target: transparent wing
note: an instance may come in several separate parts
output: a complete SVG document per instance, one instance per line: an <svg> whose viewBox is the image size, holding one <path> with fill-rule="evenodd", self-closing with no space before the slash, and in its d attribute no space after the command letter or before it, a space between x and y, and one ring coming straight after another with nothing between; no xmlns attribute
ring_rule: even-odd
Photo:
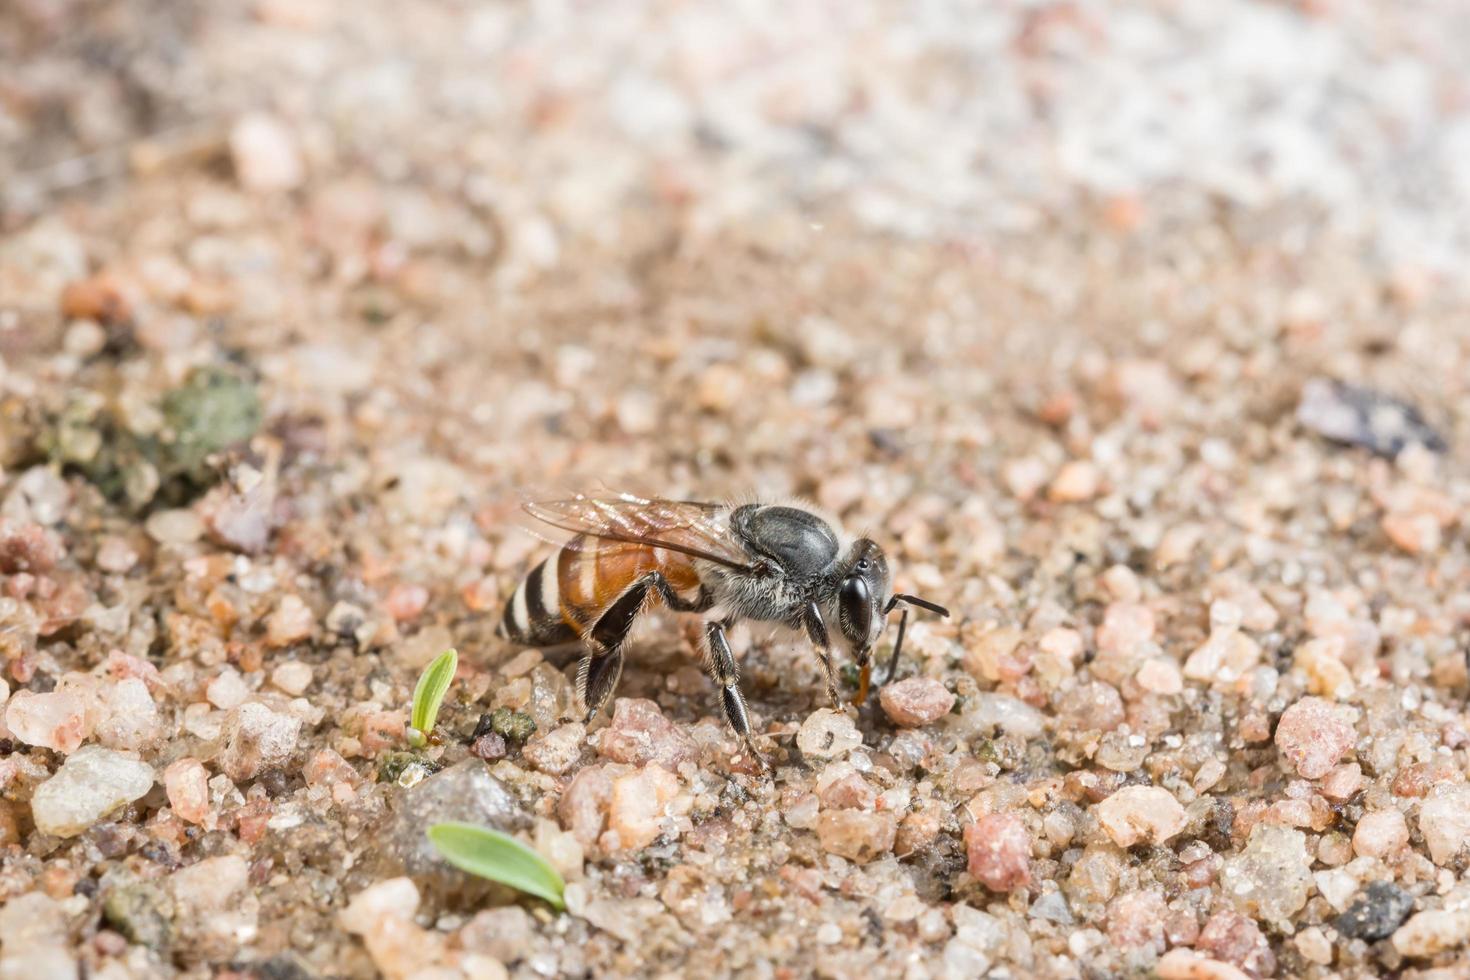
<svg viewBox="0 0 1470 980"><path fill-rule="evenodd" d="M607 541L662 548L742 570L751 571L750 558L728 527L728 509L718 504L639 497L629 494L595 497L579 495L564 499L527 502L523 506L528 513L547 524L572 532L586 534Z"/></svg>

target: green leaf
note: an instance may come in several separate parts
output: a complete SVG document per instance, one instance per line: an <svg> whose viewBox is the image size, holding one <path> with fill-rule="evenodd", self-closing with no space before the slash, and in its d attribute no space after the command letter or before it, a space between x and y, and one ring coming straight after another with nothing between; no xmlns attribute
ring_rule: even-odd
<svg viewBox="0 0 1470 980"><path fill-rule="evenodd" d="M435 658L425 669L419 679L414 692L410 726L425 735L432 731L441 705L457 669L457 651L451 648Z"/></svg>
<svg viewBox="0 0 1470 980"><path fill-rule="evenodd" d="M432 825L427 832L430 842L449 863L469 873L504 884L546 901L558 910L566 908L563 899L564 881L556 870L537 852L514 837L486 827L460 822L446 822Z"/></svg>

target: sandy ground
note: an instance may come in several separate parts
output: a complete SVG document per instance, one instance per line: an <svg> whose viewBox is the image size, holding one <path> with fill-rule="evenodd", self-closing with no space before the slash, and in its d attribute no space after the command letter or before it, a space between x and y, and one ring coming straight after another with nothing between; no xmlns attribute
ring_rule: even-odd
<svg viewBox="0 0 1470 980"><path fill-rule="evenodd" d="M1459 3L922 4L208 3L7 0L0 16L0 977L18 977L1047 976L1463 976L1470 949L1470 721L1466 709L1467 306L1459 278L1470 249L1470 9ZM613 715L583 728L565 664L494 638L500 604L549 546L524 531L518 496L604 485L682 497L803 494L885 543L900 587L948 605L953 619L913 619L899 685L847 716L829 711L811 650L747 628L735 634L755 727L774 774L761 777L725 727L685 627L663 615L640 636ZM568 880L566 913L480 886L422 853L423 826L451 816L522 833ZM402 731L418 670L450 645L462 655L434 749L410 755ZM494 708L536 724L530 739L470 735Z"/></svg>

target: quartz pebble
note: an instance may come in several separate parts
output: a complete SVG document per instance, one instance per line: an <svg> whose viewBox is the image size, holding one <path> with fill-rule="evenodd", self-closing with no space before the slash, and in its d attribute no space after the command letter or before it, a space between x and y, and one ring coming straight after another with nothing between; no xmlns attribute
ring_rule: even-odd
<svg viewBox="0 0 1470 980"><path fill-rule="evenodd" d="M251 694L250 688L236 669L227 666L207 684L205 694L209 702L217 708L228 711L243 703Z"/></svg>
<svg viewBox="0 0 1470 980"><path fill-rule="evenodd" d="M1096 465L1088 461L1072 461L1063 465L1051 482L1048 492L1048 498L1054 502L1065 503L1075 503L1090 500L1099 492L1101 477Z"/></svg>
<svg viewBox="0 0 1470 980"><path fill-rule="evenodd" d="M1251 975L1228 963L1206 957L1188 948L1177 948L1168 951L1157 962L1155 969L1160 980L1252 980Z"/></svg>
<svg viewBox="0 0 1470 980"><path fill-rule="evenodd" d="M1280 716L1275 735L1275 742L1284 757L1304 779L1317 779L1327 774L1354 743L1355 733L1348 709L1341 708L1332 702L1316 697L1304 697L1293 704Z"/></svg>
<svg viewBox="0 0 1470 980"><path fill-rule="evenodd" d="M288 128L276 117L262 113L251 113L240 118L231 129L229 136L230 153L236 175L246 189L258 192L273 192L293 189L301 184L305 177L305 168L294 137Z"/></svg>
<svg viewBox="0 0 1470 980"><path fill-rule="evenodd" d="M271 681L274 686L292 696L302 695L311 685L313 678L313 670L310 665L299 661L288 661L276 667L271 674Z"/></svg>
<svg viewBox="0 0 1470 980"><path fill-rule="evenodd" d="M1305 904L1312 886L1311 858L1306 850L1306 835L1299 830L1263 823L1253 827L1245 848L1225 862L1220 875L1220 884L1224 893L1243 913L1268 922L1285 922Z"/></svg>
<svg viewBox="0 0 1470 980"><path fill-rule="evenodd" d="M618 698L615 703L611 725L600 733L599 753L612 761L641 766L654 761L668 771L676 770L682 763L697 761L699 748L684 731L665 717L657 704L651 700L635 698Z"/></svg>
<svg viewBox="0 0 1470 980"><path fill-rule="evenodd" d="M1013 814L995 813L982 816L964 829L964 842L966 847L969 873L990 889L1001 892L1007 892L1030 884L1031 841L1022 820Z"/></svg>
<svg viewBox="0 0 1470 980"><path fill-rule="evenodd" d="M1417 913L1394 932L1391 938L1394 948L1405 957L1428 957L1450 949L1455 949L1470 943L1470 909L1453 910L1429 910Z"/></svg>
<svg viewBox="0 0 1470 980"><path fill-rule="evenodd" d="M586 740L586 727L579 722L572 722L558 727L543 735L537 735L527 742L523 749L523 755L532 766L545 773L560 775L571 769L580 759L583 746Z"/></svg>
<svg viewBox="0 0 1470 980"><path fill-rule="evenodd" d="M1433 861L1441 866L1450 864L1470 842L1470 787L1461 785L1445 788L1435 793L1421 805L1418 818L1418 826Z"/></svg>
<svg viewBox="0 0 1470 980"><path fill-rule="evenodd" d="M64 753L74 753L90 733L87 716L88 702L79 694L72 691L56 690L40 694L20 689L11 696L5 706L5 725L14 737L25 743Z"/></svg>
<svg viewBox="0 0 1470 980"><path fill-rule="evenodd" d="M1353 850L1358 856L1384 858L1391 857L1409 843L1409 830L1403 814L1395 808L1366 813L1359 820L1352 837Z"/></svg>
<svg viewBox="0 0 1470 980"><path fill-rule="evenodd" d="M803 754L817 758L839 758L862 744L862 736L849 716L835 709L825 708L810 713L797 732L796 745Z"/></svg>
<svg viewBox="0 0 1470 980"><path fill-rule="evenodd" d="M165 770L163 780L170 805L180 819L196 824L204 822L210 812L208 777L207 770L198 759L184 758L171 763Z"/></svg>
<svg viewBox="0 0 1470 980"><path fill-rule="evenodd" d="M225 719L222 735L225 745L220 757L220 764L227 775L236 782L244 782L254 778L263 770L284 765L294 752L302 725L302 720L294 715L276 711L259 702L246 702L230 710Z"/></svg>
<svg viewBox="0 0 1470 980"><path fill-rule="evenodd" d="M314 617L309 607L297 596L289 594L282 598L276 609L267 620L267 629L266 642L270 647L285 647L302 641L310 637L314 624Z"/></svg>
<svg viewBox="0 0 1470 980"><path fill-rule="evenodd" d="M108 687L103 694L101 705L102 716L96 726L94 734L97 740L106 747L120 750L139 751L149 747L163 737L163 720L145 682L141 678L127 677Z"/></svg>
<svg viewBox="0 0 1470 980"><path fill-rule="evenodd" d="M608 835L614 838L607 850L636 850L649 844L663 831L668 812L668 806L678 792L679 786L677 778L655 762L613 780L609 800Z"/></svg>
<svg viewBox="0 0 1470 980"><path fill-rule="evenodd" d="M125 805L142 797L152 788L155 780L153 768L131 755L95 746L85 746L70 755L56 774L37 787L31 801L33 817L38 831L56 836L69 837L79 834Z"/></svg>
<svg viewBox="0 0 1470 980"><path fill-rule="evenodd" d="M1185 811L1172 794L1162 788L1142 786L1129 786L1119 790L1093 808L1101 826L1119 847L1130 847L1137 843L1162 844L1182 831L1187 822Z"/></svg>
<svg viewBox="0 0 1470 980"><path fill-rule="evenodd" d="M1256 977L1273 976L1276 971L1276 959L1265 935L1254 921L1228 908L1222 908L1213 912L1202 928L1195 943L1195 948L1218 960L1230 963Z"/></svg>
<svg viewBox="0 0 1470 980"><path fill-rule="evenodd" d="M884 686L881 692L880 701L885 714L896 724L906 727L919 727L933 722L947 714L955 703L955 695L945 688L941 682L929 678L913 677Z"/></svg>
<svg viewBox="0 0 1470 980"><path fill-rule="evenodd" d="M817 835L823 849L858 863L866 863L892 850L896 839L897 821L891 813L843 809L823 811L818 818Z"/></svg>

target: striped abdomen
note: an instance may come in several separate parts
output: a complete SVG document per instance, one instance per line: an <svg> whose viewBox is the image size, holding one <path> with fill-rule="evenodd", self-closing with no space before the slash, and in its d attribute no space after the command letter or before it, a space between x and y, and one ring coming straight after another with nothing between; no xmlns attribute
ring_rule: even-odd
<svg viewBox="0 0 1470 980"><path fill-rule="evenodd" d="M576 641L595 624L600 614L637 580L650 571L660 571L677 593L695 589L701 584L691 560L683 554L636 544L610 541L579 534L567 542L555 556L533 567L506 605L499 630L501 635L517 643L535 646L553 646Z"/></svg>

